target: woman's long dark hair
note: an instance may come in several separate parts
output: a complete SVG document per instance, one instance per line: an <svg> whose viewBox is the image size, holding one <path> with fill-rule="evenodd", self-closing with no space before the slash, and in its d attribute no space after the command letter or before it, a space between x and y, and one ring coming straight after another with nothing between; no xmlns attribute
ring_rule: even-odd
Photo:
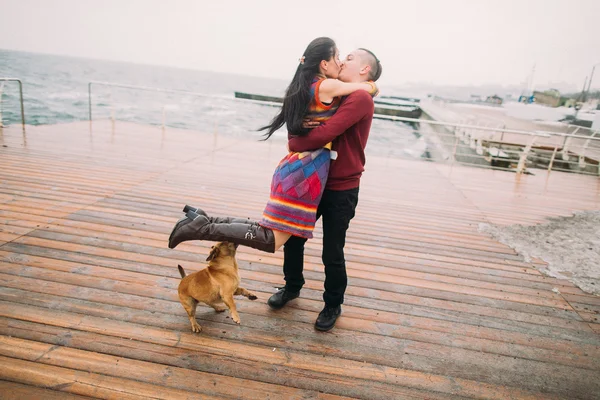
<svg viewBox="0 0 600 400"><path fill-rule="evenodd" d="M303 120L306 115L310 101L310 87L315 76L320 72L319 65L322 60L329 60L335 55L336 45L332 39L325 37L320 37L312 41L305 50L303 56L303 62L300 63L292 80L286 91L281 111L273 119L270 124L259 129L268 131L264 134L266 140L277 130L287 123L288 131L296 135L303 135L310 131L302 127Z"/></svg>

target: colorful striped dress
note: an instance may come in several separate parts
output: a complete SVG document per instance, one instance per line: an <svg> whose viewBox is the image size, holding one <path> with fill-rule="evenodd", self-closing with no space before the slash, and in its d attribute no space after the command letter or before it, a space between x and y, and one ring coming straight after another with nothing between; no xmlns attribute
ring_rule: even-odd
<svg viewBox="0 0 600 400"><path fill-rule="evenodd" d="M322 148L314 151L298 153L291 152L281 160L275 171L272 179L270 197L259 224L265 227L309 239L313 237L312 233L315 226L317 209L323 193L328 175L331 158L331 143ZM336 98L329 104L323 104L319 99L319 87L324 79L315 78L311 86L311 100L307 117L315 121L326 121L335 113L340 103L340 98Z"/></svg>

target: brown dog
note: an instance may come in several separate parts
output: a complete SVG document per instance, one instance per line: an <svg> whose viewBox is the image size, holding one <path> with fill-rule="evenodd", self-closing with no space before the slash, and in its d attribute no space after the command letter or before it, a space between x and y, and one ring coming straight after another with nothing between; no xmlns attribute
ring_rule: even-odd
<svg viewBox="0 0 600 400"><path fill-rule="evenodd" d="M196 309L198 302L202 302L212 307L218 312L222 312L229 308L232 319L239 324L240 320L233 297L235 295L242 295L251 300L256 300L258 296L239 286L240 281L237 262L235 258L237 245L229 242L219 242L213 246L207 259L209 263L207 268L187 276L179 264L178 268L182 278L178 288L179 299L189 317L193 332L200 332L202 328L197 322L195 318Z"/></svg>

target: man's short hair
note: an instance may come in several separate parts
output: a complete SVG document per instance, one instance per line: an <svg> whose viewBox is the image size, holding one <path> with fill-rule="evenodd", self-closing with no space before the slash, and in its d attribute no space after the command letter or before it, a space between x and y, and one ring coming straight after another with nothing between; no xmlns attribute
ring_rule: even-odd
<svg viewBox="0 0 600 400"><path fill-rule="evenodd" d="M371 68L370 69L368 78L373 81L377 81L381 75L382 71L382 67L380 61L373 52L367 49L363 48L358 48L368 54L367 55L368 63Z"/></svg>

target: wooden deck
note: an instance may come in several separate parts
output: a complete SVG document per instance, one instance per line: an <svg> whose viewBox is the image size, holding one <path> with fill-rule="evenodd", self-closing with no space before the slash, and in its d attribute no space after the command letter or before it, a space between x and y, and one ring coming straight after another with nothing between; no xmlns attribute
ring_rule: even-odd
<svg viewBox="0 0 600 400"><path fill-rule="evenodd" d="M513 173L430 163L370 157L362 183L359 206L349 232L346 249L349 280L344 312L333 332L317 333L312 326L322 303L323 268L320 261L321 233L307 244L306 285L299 298L282 311L270 311L265 301L282 283L282 252L273 255L239 247L238 258L243 285L258 294L259 300L236 299L243 325L206 307L198 307L198 319L204 330L201 334L192 334L185 312L177 300L178 262L190 272L202 268L210 243L187 243L169 251L166 238L184 203L200 205L210 213L259 218L267 197L271 171L285 150L281 142L263 143L174 130L163 133L157 128L119 123L113 133L108 123L97 121L91 134L87 122L29 128L25 137L18 126L3 130L0 143L0 398L78 399L82 396L119 399L157 398L336 399L344 397L370 399L597 399L600 393L600 298L585 294L568 282L546 277L504 245L477 231L479 223L537 223L550 216L568 215L577 210L600 209L600 178L558 173L516 177Z"/></svg>

